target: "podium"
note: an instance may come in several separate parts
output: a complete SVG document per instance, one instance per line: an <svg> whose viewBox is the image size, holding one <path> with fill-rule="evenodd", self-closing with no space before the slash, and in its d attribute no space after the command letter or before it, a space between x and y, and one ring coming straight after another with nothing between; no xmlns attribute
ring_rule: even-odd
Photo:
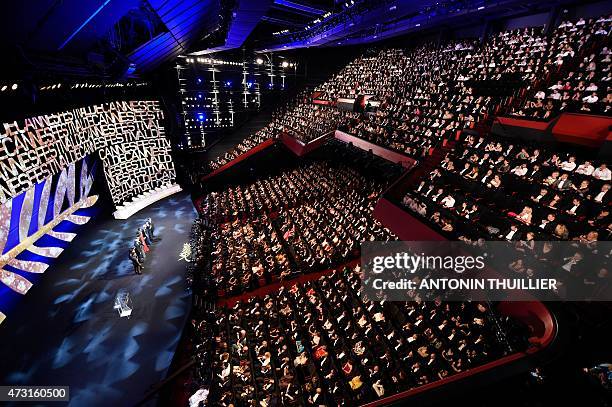
<svg viewBox="0 0 612 407"><path fill-rule="evenodd" d="M118 313L120 317L130 317L132 312L132 304L131 297L128 291L124 290L119 290L115 298L114 304L114 308Z"/></svg>

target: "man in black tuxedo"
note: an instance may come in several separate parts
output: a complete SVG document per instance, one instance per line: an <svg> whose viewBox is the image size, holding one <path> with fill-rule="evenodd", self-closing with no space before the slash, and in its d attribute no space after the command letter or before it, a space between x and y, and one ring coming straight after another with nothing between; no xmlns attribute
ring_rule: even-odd
<svg viewBox="0 0 612 407"><path fill-rule="evenodd" d="M556 216L554 213L550 213L545 217L547 218L542 219L538 225L538 228L550 234L552 234L554 231L556 227Z"/></svg>
<svg viewBox="0 0 612 407"><path fill-rule="evenodd" d="M604 206L608 204L610 200L610 194L609 192L611 185L607 183L602 185L601 189L595 194L593 194L593 203L597 205L602 205Z"/></svg>
<svg viewBox="0 0 612 407"><path fill-rule="evenodd" d="M548 190L545 188L541 188L539 192L537 193L531 194L533 195L529 198L533 201L537 203L542 203L542 204L547 200L546 198L548 194Z"/></svg>
<svg viewBox="0 0 612 407"><path fill-rule="evenodd" d="M577 198L574 198L571 203L567 206L566 213L572 217L576 216L581 216L584 212L584 207L582 204L581 200Z"/></svg>
<svg viewBox="0 0 612 407"><path fill-rule="evenodd" d="M508 230L500 235L499 237L506 240L511 241L516 241L521 239L521 233L516 225L512 224Z"/></svg>
<svg viewBox="0 0 612 407"><path fill-rule="evenodd" d="M152 241L156 241L158 240L156 236L155 235L155 227L153 222L151 218L150 217L146 219L145 228L146 229Z"/></svg>
<svg viewBox="0 0 612 407"><path fill-rule="evenodd" d="M533 182L531 183L541 183L543 176L539 165L535 164L532 169L527 172L526 177L529 180Z"/></svg>
<svg viewBox="0 0 612 407"><path fill-rule="evenodd" d="M132 246L129 253L129 257L132 262L134 268L134 272L139 275L142 274L143 266L137 254L136 249Z"/></svg>

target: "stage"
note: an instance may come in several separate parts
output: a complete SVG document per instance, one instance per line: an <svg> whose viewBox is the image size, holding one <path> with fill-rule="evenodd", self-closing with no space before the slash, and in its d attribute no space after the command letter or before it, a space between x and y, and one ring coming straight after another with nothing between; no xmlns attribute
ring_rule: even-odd
<svg viewBox="0 0 612 407"><path fill-rule="evenodd" d="M183 244L188 242L190 229L196 214L189 196L183 192L153 204L127 220L115 220L110 216L92 221L75 239L0 326L0 379L1 384L54 385L70 386L70 405L79 406L113 405L126 406L139 402L151 387L165 378L191 308L191 293L187 291L185 280L186 262L178 260ZM127 252L138 228L148 216L152 218L159 241L153 244L145 262L145 270L142 276L135 275ZM127 289L134 300L131 318L120 318L112 306L118 289Z"/></svg>

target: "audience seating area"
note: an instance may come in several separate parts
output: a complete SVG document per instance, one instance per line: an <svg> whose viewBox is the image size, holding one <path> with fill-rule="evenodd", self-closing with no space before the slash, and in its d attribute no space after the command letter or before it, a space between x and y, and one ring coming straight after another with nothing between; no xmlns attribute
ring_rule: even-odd
<svg viewBox="0 0 612 407"><path fill-rule="evenodd" d="M525 103L512 110L512 114L537 119L549 120L563 112L610 115L612 106L612 92L609 85L611 78L610 68L612 62L608 46L612 18L608 16L586 21L582 19L575 22L564 21L553 32L546 61L546 75L549 80L541 84L548 86L538 87L531 92Z"/></svg>
<svg viewBox="0 0 612 407"><path fill-rule="evenodd" d="M612 222L609 216L610 188L610 170L605 162L577 158L574 154L551 151L535 146L510 142L489 137L477 139L469 135L446 156L438 168L406 195L403 202L406 207L435 224L451 238L524 240L566 240L571 239L585 241L608 240L612 235Z"/></svg>
<svg viewBox="0 0 612 407"><path fill-rule="evenodd" d="M276 136L276 134L272 130L272 125L268 125L263 129L247 137L232 149L216 159L209 162L208 167L209 172L214 171L252 149L258 145Z"/></svg>
<svg viewBox="0 0 612 407"><path fill-rule="evenodd" d="M375 302L360 296L360 269L350 262L358 257L361 241L398 239L373 217L374 206L387 188L398 178L402 168L352 146L329 139L314 157L300 158L294 167L277 169L250 182L208 192L200 202L200 218L193 231L195 250L194 279L207 280L207 294L222 296L224 305L194 323L196 349L201 349L199 377L209 390L209 405L223 406L322 405L360 405L453 376L518 350L525 350L527 333L511 319L499 315L489 303L424 301ZM497 240L524 242L524 250L535 252L535 240L581 241L588 244L612 238L610 211L611 172L606 161L590 151L497 137L489 133L485 122L492 116L508 112L531 119L549 119L562 112L610 114L610 52L607 47L611 18L565 22L548 32L541 27L519 29L491 35L484 41L471 40L419 45L410 49L386 49L359 57L315 90L318 98L332 102L332 106L313 104L306 97L275 116L270 124L209 165L214 170L261 143L284 133L305 144L337 129L416 159L423 165L401 180L411 183L400 204L409 213L449 239L470 241ZM361 110L347 112L333 105L339 97L365 101ZM515 272L528 272L528 264L509 265Z"/></svg>
<svg viewBox="0 0 612 407"><path fill-rule="evenodd" d="M475 127L477 122L504 111L526 118L549 120L563 112L573 112L608 115L611 110L612 94L609 90L611 53L608 47L611 16L591 20L565 21L546 36L542 27L523 28L491 35L483 44L476 40L444 43L440 46L426 44L409 49L386 49L374 54L367 53L351 62L336 75L315 89L318 98L336 102L338 98L355 98L367 95L364 111L353 112L343 111L331 106L315 105L307 98L301 97L275 116L269 126L246 139L234 149L209 164L211 170L218 168L267 139L285 133L305 144L338 128L378 145L392 149L414 158L423 157L444 140L453 137L458 131Z"/></svg>
<svg viewBox="0 0 612 407"><path fill-rule="evenodd" d="M361 70L355 69L360 75L354 75L352 68L340 73L337 81L344 84L348 75L357 84L366 75L363 85L373 95L366 103L365 113L348 113L340 129L376 144L390 148L416 158L421 157L428 153L430 148L438 145L440 141L455 134L456 130L472 126L475 120L493 106L495 100L488 96L474 96L472 88L465 85L463 80L456 80L459 75L459 61L465 61L471 46L463 44L457 44L447 49L441 49L430 46L421 47L407 53L399 50L391 50L381 51L377 56L357 61L364 62ZM376 88L370 85L367 78L379 78L386 77ZM378 108L369 108L371 98L380 102Z"/></svg>
<svg viewBox="0 0 612 407"><path fill-rule="evenodd" d="M277 121L276 128L279 133L283 132L293 137L297 140L305 144L336 130L339 120L342 115L336 108L306 103L302 103L286 111Z"/></svg>
<svg viewBox="0 0 612 407"><path fill-rule="evenodd" d="M373 206L385 187L373 175L344 163L325 160L319 160L291 169L283 170L277 175L263 177L248 185L227 186L224 190L209 193L201 202L200 213L209 233L213 261L210 269L218 282L222 295L236 294L312 271L322 270L341 264L357 256L360 242L366 240L390 240L396 238L372 217ZM400 166L386 164L382 171L397 174ZM349 160L364 161L363 152L355 153ZM329 149L339 148L338 144L330 142Z"/></svg>
<svg viewBox="0 0 612 407"><path fill-rule="evenodd" d="M334 271L316 280L280 289L261 298L252 297L229 308L218 309L216 316L219 329L213 364L215 386L210 390L210 405L262 405L351 406L382 398L436 381L484 364L507 354L508 348L499 342L496 329L501 326L512 330L517 328L510 319L500 317L484 303L407 302L401 303L371 301L359 295L359 266Z"/></svg>

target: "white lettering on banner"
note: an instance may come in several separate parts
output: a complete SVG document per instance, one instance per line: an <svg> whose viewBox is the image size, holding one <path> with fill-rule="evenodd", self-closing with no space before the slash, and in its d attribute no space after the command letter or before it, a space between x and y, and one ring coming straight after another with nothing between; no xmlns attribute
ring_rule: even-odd
<svg viewBox="0 0 612 407"><path fill-rule="evenodd" d="M61 172L70 165L97 150L103 162L105 174L112 198L117 206L133 197L166 183L173 182L176 176L170 153L170 144L165 137L165 130L161 122L165 117L158 101L146 101L114 102L74 109L70 111L29 118L24 120L4 123L0 130L0 204L5 202L53 175Z"/></svg>

